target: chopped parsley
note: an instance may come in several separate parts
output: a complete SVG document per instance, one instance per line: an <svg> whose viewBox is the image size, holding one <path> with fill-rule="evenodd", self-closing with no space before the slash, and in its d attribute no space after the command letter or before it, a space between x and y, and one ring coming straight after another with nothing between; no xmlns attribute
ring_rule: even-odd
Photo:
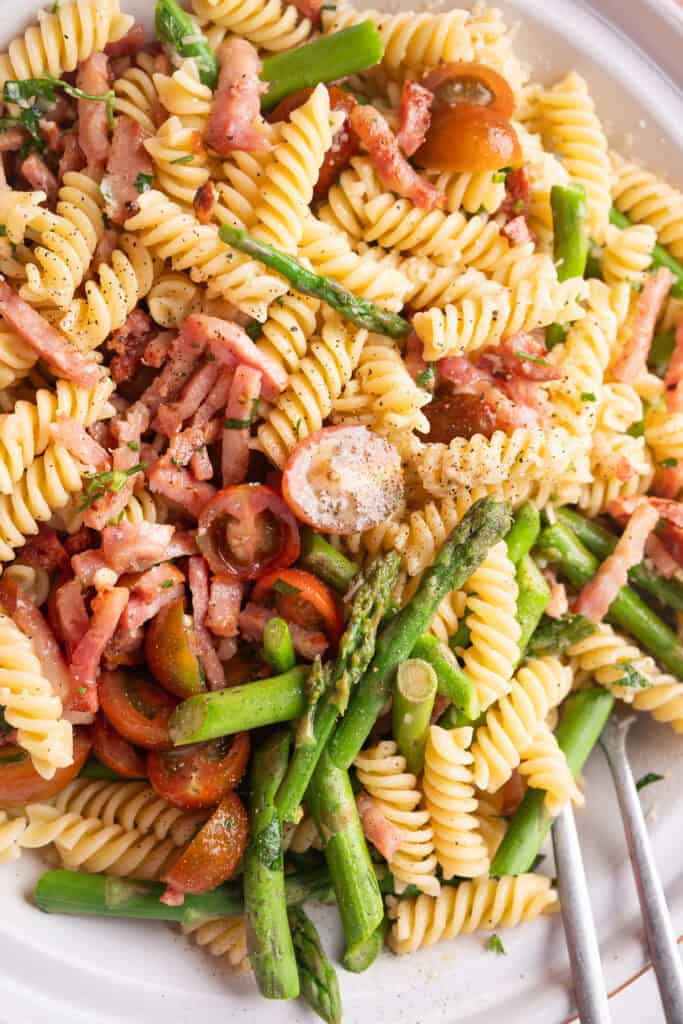
<svg viewBox="0 0 683 1024"><path fill-rule="evenodd" d="M5 225L0 225L0 237L6 237L7 233L7 230Z"/></svg>
<svg viewBox="0 0 683 1024"><path fill-rule="evenodd" d="M663 460L658 463L659 467L664 468L673 468L678 465L678 461L675 457L671 457Z"/></svg>
<svg viewBox="0 0 683 1024"><path fill-rule="evenodd" d="M562 324L554 323L547 326L545 330L545 339L547 348L550 350L564 341L568 332Z"/></svg>
<svg viewBox="0 0 683 1024"><path fill-rule="evenodd" d="M148 191L152 188L153 180L153 175L143 174L145 173L139 173L136 178L134 183L136 189L139 194L142 194Z"/></svg>
<svg viewBox="0 0 683 1024"><path fill-rule="evenodd" d="M117 516L113 517L107 521L106 526L116 526L120 524L123 520L124 516L124 510L122 509Z"/></svg>
<svg viewBox="0 0 683 1024"><path fill-rule="evenodd" d="M113 89L103 94L96 94L88 93L68 82L51 75L47 75L39 78L29 78L21 80L9 80L4 83L3 90L3 100L7 103L14 103L26 110L31 110L39 117L40 111L38 106L29 106L28 100L41 100L53 105L56 101L56 90L61 89L70 97L80 100L102 102L106 103L107 115L110 126L113 125L113 119L115 95Z"/></svg>
<svg viewBox="0 0 683 1024"><path fill-rule="evenodd" d="M189 164L193 162L194 158L193 154L187 154L171 161L171 164L176 165L180 165Z"/></svg>
<svg viewBox="0 0 683 1024"><path fill-rule="evenodd" d="M301 418L298 418L295 423L294 428L295 435L298 441L301 434L302 422Z"/></svg>
<svg viewBox="0 0 683 1024"><path fill-rule="evenodd" d="M504 183L507 177L507 173L504 169L498 171L493 174L492 179L493 183L497 184Z"/></svg>
<svg viewBox="0 0 683 1024"><path fill-rule="evenodd" d="M9 733L13 727L6 721L5 714L5 707L0 705L0 733L5 734Z"/></svg>
<svg viewBox="0 0 683 1024"><path fill-rule="evenodd" d="M431 391L434 385L436 376L434 365L430 363L416 378L416 384L425 390Z"/></svg>
<svg viewBox="0 0 683 1024"><path fill-rule="evenodd" d="M639 791L652 784L663 780L666 777L657 773L649 772L642 776L636 783L636 789Z"/></svg>
<svg viewBox="0 0 683 1024"><path fill-rule="evenodd" d="M499 936L494 932L489 938L486 944L487 951L494 952L498 955L507 955L505 948Z"/></svg>
<svg viewBox="0 0 683 1024"><path fill-rule="evenodd" d="M520 198L514 202L513 207L513 211L518 214L522 214L525 209L525 201Z"/></svg>
<svg viewBox="0 0 683 1024"><path fill-rule="evenodd" d="M251 319L244 329L248 336L254 341L258 339L262 332L262 325L257 319Z"/></svg>
<svg viewBox="0 0 683 1024"><path fill-rule="evenodd" d="M628 427L626 433L630 436L635 438L644 436L644 422L645 421L641 420Z"/></svg>
<svg viewBox="0 0 683 1024"><path fill-rule="evenodd" d="M175 581L171 578L165 580L160 584L160 588L163 589L167 589L172 587Z"/></svg>
<svg viewBox="0 0 683 1024"><path fill-rule="evenodd" d="M55 2L52 7L51 9L51 13L53 14L57 14L60 8L60 0L55 0Z"/></svg>
<svg viewBox="0 0 683 1024"><path fill-rule="evenodd" d="M259 403L259 398L252 399L252 409L249 417L245 419L228 418L224 420L223 425L224 429L248 429L255 420Z"/></svg>
<svg viewBox="0 0 683 1024"><path fill-rule="evenodd" d="M597 402L596 394L589 392L585 392L580 395L583 402Z"/></svg>
<svg viewBox="0 0 683 1024"><path fill-rule="evenodd" d="M522 351L516 351L514 354L519 358L539 365L548 367L552 365L549 361L541 357Z"/></svg>
<svg viewBox="0 0 683 1024"><path fill-rule="evenodd" d="M272 589L278 593L285 595L294 595L300 593L300 589L292 585L281 579L277 579L273 584Z"/></svg>
<svg viewBox="0 0 683 1024"><path fill-rule="evenodd" d="M633 688L647 688L652 685L652 681L643 676L633 665L627 662L620 665L624 673L623 677L615 681L614 685L618 685Z"/></svg>
<svg viewBox="0 0 683 1024"><path fill-rule="evenodd" d="M135 452L138 452L140 447L138 443L132 440L127 442L127 446L131 450Z"/></svg>
<svg viewBox="0 0 683 1024"><path fill-rule="evenodd" d="M83 500L78 511L90 508L95 502L109 493L117 493L121 491L129 477L145 470L146 464L140 463L127 470L113 470L92 474L86 474Z"/></svg>

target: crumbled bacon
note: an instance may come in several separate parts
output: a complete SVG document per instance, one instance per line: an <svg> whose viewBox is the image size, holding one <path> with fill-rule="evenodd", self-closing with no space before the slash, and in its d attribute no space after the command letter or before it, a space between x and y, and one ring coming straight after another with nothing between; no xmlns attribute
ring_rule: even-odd
<svg viewBox="0 0 683 1024"><path fill-rule="evenodd" d="M57 179L45 162L37 153L33 152L22 161L20 168L22 175L33 189L46 192L48 204L52 205L56 202L59 185Z"/></svg>
<svg viewBox="0 0 683 1024"><path fill-rule="evenodd" d="M64 181L64 176L68 173L82 170L85 166L86 162L85 157L79 145L77 134L69 133L64 138L64 149L59 161L58 176L60 182Z"/></svg>
<svg viewBox="0 0 683 1024"><path fill-rule="evenodd" d="M39 122L39 128L41 137L48 152L62 154L64 147L64 137L55 121L45 118L41 118Z"/></svg>
<svg viewBox="0 0 683 1024"><path fill-rule="evenodd" d="M131 473L124 480L118 490L110 491L93 503L85 512L84 521L86 525L94 529L103 530L109 521L115 519L127 506L140 476L138 473ZM138 453L126 444L114 450L112 458L112 466L115 471L124 472L134 469L138 462Z"/></svg>
<svg viewBox="0 0 683 1024"><path fill-rule="evenodd" d="M264 398L271 400L287 387L287 373L275 359L261 351L238 324L202 314L192 314L183 325L183 333L192 344L204 347L208 344L213 355L222 363L230 367L243 363L259 371L263 378L262 386Z"/></svg>
<svg viewBox="0 0 683 1024"><path fill-rule="evenodd" d="M206 183L197 190L193 199L193 207L197 220L202 224L208 224L212 221L218 197L214 183L209 179Z"/></svg>
<svg viewBox="0 0 683 1024"><path fill-rule="evenodd" d="M670 499L676 499L680 494L683 489L683 460L679 460L676 465L672 466L657 467L654 480L652 485L652 489L659 497Z"/></svg>
<svg viewBox="0 0 683 1024"><path fill-rule="evenodd" d="M96 177L102 172L106 163L109 149L109 129L106 103L92 100L78 100L78 139L80 148L86 159L89 172ZM82 90L92 95L105 95L109 89L109 72L107 56L101 52L95 52L79 65L77 76L77 86Z"/></svg>
<svg viewBox="0 0 683 1024"><path fill-rule="evenodd" d="M630 336L612 370L612 376L614 380L632 384L645 370L657 320L667 296L675 279L673 274L667 267L660 267L655 274L648 277L637 300L637 305Z"/></svg>
<svg viewBox="0 0 683 1024"><path fill-rule="evenodd" d="M130 313L122 327L114 331L107 342L107 347L115 353L110 364L110 370L114 380L117 384L133 379L139 370L146 347L154 331L154 326L150 316L138 307Z"/></svg>
<svg viewBox="0 0 683 1024"><path fill-rule="evenodd" d="M213 98L205 135L206 145L225 157L235 150L262 152L270 150L270 143L255 125L260 113L260 96L267 88L259 77L262 65L255 47L245 39L232 36L223 42L218 51L220 69L218 85Z"/></svg>
<svg viewBox="0 0 683 1024"><path fill-rule="evenodd" d="M660 537L653 533L648 538L645 549L646 556L653 564L657 572L665 578L669 579L680 575L681 571L681 567L669 550L664 542Z"/></svg>
<svg viewBox="0 0 683 1024"><path fill-rule="evenodd" d="M526 219L522 214L508 221L500 230L503 236L506 237L512 246L520 246L525 245L534 241L534 239Z"/></svg>
<svg viewBox="0 0 683 1024"><path fill-rule="evenodd" d="M400 829L387 819L379 804L363 790L356 796L356 801L364 835L387 861L391 862L402 843L402 834Z"/></svg>
<svg viewBox="0 0 683 1024"><path fill-rule="evenodd" d="M558 581L552 569L546 568L543 573L550 590L550 599L545 608L545 614L553 618L559 618L568 612L569 605L566 590L563 584Z"/></svg>
<svg viewBox="0 0 683 1024"><path fill-rule="evenodd" d="M74 555L81 553L93 547L96 542L96 533L88 527L83 526L76 532L64 540L64 548L69 558Z"/></svg>
<svg viewBox="0 0 683 1024"><path fill-rule="evenodd" d="M50 426L50 432L54 440L63 446L77 459L87 467L102 470L108 469L111 463L109 453L91 437L81 422L75 419L61 416Z"/></svg>
<svg viewBox="0 0 683 1024"><path fill-rule="evenodd" d="M118 573L143 571L150 565L164 560L167 550L175 531L173 526L146 522L137 523L124 522L118 525L106 526L102 531L102 553L108 566Z"/></svg>
<svg viewBox="0 0 683 1024"><path fill-rule="evenodd" d="M526 165L507 172L505 180L505 197L501 205L500 210L509 222L520 216L526 218L530 210L531 190L530 181Z"/></svg>
<svg viewBox="0 0 683 1024"><path fill-rule="evenodd" d="M186 469L175 466L168 460L163 457L156 462L149 472L148 477L149 487L152 492L159 493L185 510L194 518L198 518L204 505L213 497L216 492L214 487L208 483L196 480L192 474Z"/></svg>
<svg viewBox="0 0 683 1024"><path fill-rule="evenodd" d="M149 367L158 368L162 367L173 342L175 337L171 331L164 331L158 333L146 346L142 358L142 364Z"/></svg>
<svg viewBox="0 0 683 1024"><path fill-rule="evenodd" d="M106 167L106 178L102 180L111 199L106 204L106 211L111 221L116 224L122 224L138 211L139 182L141 175L152 179L154 169L151 159L144 146L144 141L148 137L145 129L137 122L125 115L119 115L116 119Z"/></svg>
<svg viewBox="0 0 683 1024"><path fill-rule="evenodd" d="M683 503L677 501L642 495L636 495L629 498L615 499L608 504L606 509L607 513L618 521L623 522L641 505L646 503L653 507L661 518L679 527L683 527Z"/></svg>
<svg viewBox="0 0 683 1024"><path fill-rule="evenodd" d="M26 141L28 136L25 130L20 127L9 127L0 134L0 154L7 152L13 152L19 150Z"/></svg>
<svg viewBox="0 0 683 1024"><path fill-rule="evenodd" d="M224 487L244 482L247 476L249 460L249 447L250 425L253 419L253 413L261 391L261 373L249 366L239 365L235 371L225 412L225 428L222 433L222 479Z"/></svg>
<svg viewBox="0 0 683 1024"><path fill-rule="evenodd" d="M213 576L211 580L208 610L206 624L208 628L214 635L226 638L232 638L238 635L239 627L239 615L244 588L242 583L225 577Z"/></svg>
<svg viewBox="0 0 683 1024"><path fill-rule="evenodd" d="M45 524L41 524L36 534L28 539L22 548L16 554L22 563L52 571L58 569L65 569L68 565L68 555L55 530Z"/></svg>
<svg viewBox="0 0 683 1024"><path fill-rule="evenodd" d="M105 649L115 632L122 614L129 600L129 590L124 587L115 587L110 590L98 593L92 602L92 618L88 629L73 652L69 668L78 688L76 692L82 699L78 710L96 711L98 706L96 683L100 662Z"/></svg>
<svg viewBox="0 0 683 1024"><path fill-rule="evenodd" d="M206 363L194 372L183 389L177 401L173 403L167 403L160 407L158 414L158 426L169 438L180 430L184 421L190 418L198 411L213 388L221 372L221 368L217 361Z"/></svg>
<svg viewBox="0 0 683 1024"><path fill-rule="evenodd" d="M413 81L407 80L403 83L400 101L399 112L399 129L396 139L399 147L407 157L412 156L423 144L431 122L431 107L434 100L434 93Z"/></svg>
<svg viewBox="0 0 683 1024"><path fill-rule="evenodd" d="M194 632L199 656L207 678L208 685L211 690L222 689L225 685L225 677L224 670L213 644L206 622L209 609L209 577L207 564L202 556L193 556L188 562L188 580L192 597L192 608Z"/></svg>

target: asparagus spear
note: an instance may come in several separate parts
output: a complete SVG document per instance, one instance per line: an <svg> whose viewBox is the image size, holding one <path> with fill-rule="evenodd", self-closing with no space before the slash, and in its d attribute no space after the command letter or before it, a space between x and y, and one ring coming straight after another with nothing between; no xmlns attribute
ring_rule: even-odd
<svg viewBox="0 0 683 1024"><path fill-rule="evenodd" d="M577 778L599 737L613 707L614 697L604 689L592 688L569 695L564 704L560 722L555 733L560 748L564 753L573 776ZM538 854L553 820L545 808L545 794L543 790L530 788L513 817L507 831L491 865L491 876L518 875L529 871Z"/></svg>
<svg viewBox="0 0 683 1024"><path fill-rule="evenodd" d="M302 666L298 666L285 673L272 677L213 692L194 695L178 705L171 717L170 726L171 739L175 745L183 745L294 719L300 717L305 708L305 681L308 669Z"/></svg>
<svg viewBox="0 0 683 1024"><path fill-rule="evenodd" d="M296 662L295 654L289 627L284 619L276 617L269 620L265 625L263 639L263 655L265 660L277 674L288 672L295 666Z"/></svg>
<svg viewBox="0 0 683 1024"><path fill-rule="evenodd" d="M564 281L573 277L583 277L586 267L589 246L588 213L585 188L576 182L568 185L554 185L551 189L551 204L553 220L554 244L554 258L559 281Z"/></svg>
<svg viewBox="0 0 683 1024"><path fill-rule="evenodd" d="M683 264L676 260L666 248L658 244L653 249L652 266L655 270L663 266L671 270L677 279L674 283L670 293L672 297L683 298ZM610 222L622 229L631 226L633 222L623 213L613 207L610 212Z"/></svg>
<svg viewBox="0 0 683 1024"><path fill-rule="evenodd" d="M518 586L518 593L516 617L520 625L521 631L519 641L520 659L524 655L529 641L536 629L550 598L550 592L546 581L530 555L526 554L517 565L516 578Z"/></svg>
<svg viewBox="0 0 683 1024"><path fill-rule="evenodd" d="M298 969L302 994L316 1014L329 1024L338 1024L341 1020L341 998L337 976L334 967L326 956L316 929L300 905L290 908L288 916Z"/></svg>
<svg viewBox="0 0 683 1024"><path fill-rule="evenodd" d="M654 336L648 357L648 366L650 370L660 377L664 378L672 354L675 346L675 331L672 330L667 332L658 334Z"/></svg>
<svg viewBox="0 0 683 1024"><path fill-rule="evenodd" d="M345 969L354 973L360 973L368 969L377 957L384 944L388 928L388 922L385 917L365 943L359 945L352 951L346 951L343 957L342 962ZM393 878L392 887L389 891L393 892Z"/></svg>
<svg viewBox="0 0 683 1024"><path fill-rule="evenodd" d="M438 641L433 635L423 634L418 640L412 650L412 657L421 659L429 663L436 673L439 694L448 698L455 707L462 711L464 721L473 721L478 717L480 710L475 684L460 667L455 656L450 649Z"/></svg>
<svg viewBox="0 0 683 1024"><path fill-rule="evenodd" d="M570 529L592 554L601 559L606 558L615 549L618 537L599 524L586 518L576 511L565 507L557 509L557 520ZM683 585L678 579L666 579L643 562L629 570L629 578L632 583L675 611L683 611Z"/></svg>
<svg viewBox="0 0 683 1024"><path fill-rule="evenodd" d="M302 539L301 564L341 594L345 594L352 582L359 572L359 566L347 558L312 529L307 527L302 532Z"/></svg>
<svg viewBox="0 0 683 1024"><path fill-rule="evenodd" d="M327 690L329 684L330 672L329 664L323 666L320 656L316 656L313 663L306 682L306 708L298 723L296 733L296 747L315 747L315 715L321 699Z"/></svg>
<svg viewBox="0 0 683 1024"><path fill-rule="evenodd" d="M370 301L359 298L332 279L314 273L293 257L250 236L246 231L224 224L220 227L220 236L223 242L253 257L288 280L296 291L320 299L338 311L342 316L367 330L394 338L402 338L410 334L411 326L409 322L396 314L384 311Z"/></svg>
<svg viewBox="0 0 683 1024"><path fill-rule="evenodd" d="M194 58L201 82L213 90L217 87L218 75L218 61L205 36L183 8L174 0L156 0L155 17L155 27L157 36L161 42L170 45L184 58Z"/></svg>
<svg viewBox="0 0 683 1024"><path fill-rule="evenodd" d="M517 566L524 556L528 554L534 545L540 532L541 524L540 514L535 506L528 501L517 511L511 528L505 538L508 551L508 557Z"/></svg>
<svg viewBox="0 0 683 1024"><path fill-rule="evenodd" d="M543 616L528 645L528 654L538 657L549 654L559 654L568 648L586 638L595 632L596 626L588 619L581 615L573 615L569 614L558 618L551 618L547 616Z"/></svg>
<svg viewBox="0 0 683 1024"><path fill-rule="evenodd" d="M609 620L635 637L641 645L677 677L683 680L683 651L674 632L646 605L630 587L624 586L610 606L607 616ZM599 566L598 560L588 551L568 528L559 521L546 529L540 535L538 546L549 558L556 562L561 572L575 588L580 589L593 577Z"/></svg>
<svg viewBox="0 0 683 1024"><path fill-rule="evenodd" d="M354 596L348 623L340 644L338 657L331 674L331 687L321 702L313 725L314 741L311 745L297 747L277 797L277 806L283 821L296 821L299 807L316 765L337 721L340 711L345 709L352 688L365 671L374 652L377 629L395 586L399 568L399 557L392 552L373 562L364 573Z"/></svg>
<svg viewBox="0 0 683 1024"><path fill-rule="evenodd" d="M426 661L415 658L411 658L399 665L394 691L392 712L393 716L393 734L400 752L406 759L408 772L421 776L424 764L424 755L431 717L437 690L437 678L434 668Z"/></svg>
<svg viewBox="0 0 683 1024"><path fill-rule="evenodd" d="M398 665L409 656L417 640L428 626L441 600L452 590L461 586L483 560L491 546L507 533L511 524L510 505L485 498L475 503L445 542L431 567L426 571L414 596L382 632L378 638L375 654L367 673L352 697L348 710L330 742L330 756L338 767L349 767L362 746L388 697L394 673Z"/></svg>
<svg viewBox="0 0 683 1024"><path fill-rule="evenodd" d="M274 803L275 794L286 768L290 744L290 734L283 730L274 732L258 747L253 757L250 780L250 836L244 858L244 898L248 928L248 953L260 991L266 998L279 999L297 998L300 990L298 971L287 916L283 860L282 827Z"/></svg>

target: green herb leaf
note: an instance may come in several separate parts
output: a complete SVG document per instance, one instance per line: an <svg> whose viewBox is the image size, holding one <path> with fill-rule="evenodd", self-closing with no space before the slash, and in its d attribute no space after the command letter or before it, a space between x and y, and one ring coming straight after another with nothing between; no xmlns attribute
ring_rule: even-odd
<svg viewBox="0 0 683 1024"><path fill-rule="evenodd" d="M0 705L0 732L5 735L11 731L13 727L6 721L5 714L5 707Z"/></svg>
<svg viewBox="0 0 683 1024"><path fill-rule="evenodd" d="M187 154L171 161L170 163L174 165L180 165L189 164L193 162L194 158L193 154Z"/></svg>
<svg viewBox="0 0 683 1024"><path fill-rule="evenodd" d="M499 955L507 955L505 948L499 936L494 933L489 938L486 944L487 951L494 952Z"/></svg>
<svg viewBox="0 0 683 1024"><path fill-rule="evenodd" d="M84 497L79 509L81 511L91 507L98 499L109 493L118 493L124 486L129 477L146 469L146 464L140 463L127 470L114 470L93 474L87 474L85 478Z"/></svg>
<svg viewBox="0 0 683 1024"><path fill-rule="evenodd" d="M670 457L672 458L667 458L659 462L658 466L662 468L675 468L678 464L678 460L674 457Z"/></svg>
<svg viewBox="0 0 683 1024"><path fill-rule="evenodd" d="M166 579L160 584L160 588L162 589L166 589L171 588L174 584L174 580L172 579Z"/></svg>
<svg viewBox="0 0 683 1024"><path fill-rule="evenodd" d="M435 382L436 376L434 365L430 363L425 370L418 374L416 381L417 385L425 390L432 390Z"/></svg>
<svg viewBox="0 0 683 1024"><path fill-rule="evenodd" d="M138 193L142 194L148 191L152 188L153 180L153 176L139 172L135 180L135 187Z"/></svg>
<svg viewBox="0 0 683 1024"><path fill-rule="evenodd" d="M60 8L60 0L55 0L55 2L52 7L51 9L51 13L53 14L57 14Z"/></svg>
<svg viewBox="0 0 683 1024"><path fill-rule="evenodd" d="M583 402L597 402L596 394L589 392L585 392L580 395Z"/></svg>
<svg viewBox="0 0 683 1024"><path fill-rule="evenodd" d="M619 663L624 672L624 676L618 680L615 681L613 685L618 685L633 688L647 688L653 685L652 681L643 676L632 664L628 663Z"/></svg>
<svg viewBox="0 0 683 1024"><path fill-rule="evenodd" d="M663 780L665 776L655 773L650 772L641 777L636 783L636 789L639 791L652 784Z"/></svg>
<svg viewBox="0 0 683 1024"><path fill-rule="evenodd" d="M547 326L545 330L545 339L547 348L551 350L558 344L563 343L567 334L567 330L562 324L554 323Z"/></svg>
<svg viewBox="0 0 683 1024"><path fill-rule="evenodd" d="M644 436L644 421L640 420L627 428L626 433L630 436L635 438Z"/></svg>
<svg viewBox="0 0 683 1024"><path fill-rule="evenodd" d="M262 333L262 325L257 319L251 319L244 329L248 336L254 341L260 337Z"/></svg>
<svg viewBox="0 0 683 1024"><path fill-rule="evenodd" d="M0 225L0 237L6 237L7 233L7 230L5 225Z"/></svg>
<svg viewBox="0 0 683 1024"><path fill-rule="evenodd" d="M281 579L277 579L274 583L272 589L277 592L284 595L292 595L300 593L300 589L293 585Z"/></svg>
<svg viewBox="0 0 683 1024"><path fill-rule="evenodd" d="M140 447L138 443L134 441L128 441L127 443L127 447L131 450L135 452L139 451L139 447Z"/></svg>
<svg viewBox="0 0 683 1024"><path fill-rule="evenodd" d="M529 361L538 365L549 367L553 365L548 360L523 351L516 351L514 354L519 358Z"/></svg>

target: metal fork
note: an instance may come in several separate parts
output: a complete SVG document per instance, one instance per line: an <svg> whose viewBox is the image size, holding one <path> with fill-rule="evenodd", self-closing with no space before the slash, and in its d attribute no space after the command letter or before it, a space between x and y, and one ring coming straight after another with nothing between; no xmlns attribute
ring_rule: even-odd
<svg viewBox="0 0 683 1024"><path fill-rule="evenodd" d="M617 794L644 924L645 935L658 984L666 1024L683 1024L683 973L675 935L657 870L638 794L626 752L627 733L636 716L619 708L614 710L603 732L600 742L610 768ZM609 1024L610 1017L596 934L572 808L567 806L553 825L553 843L558 875L563 919L573 976L576 1002L582 1024Z"/></svg>

